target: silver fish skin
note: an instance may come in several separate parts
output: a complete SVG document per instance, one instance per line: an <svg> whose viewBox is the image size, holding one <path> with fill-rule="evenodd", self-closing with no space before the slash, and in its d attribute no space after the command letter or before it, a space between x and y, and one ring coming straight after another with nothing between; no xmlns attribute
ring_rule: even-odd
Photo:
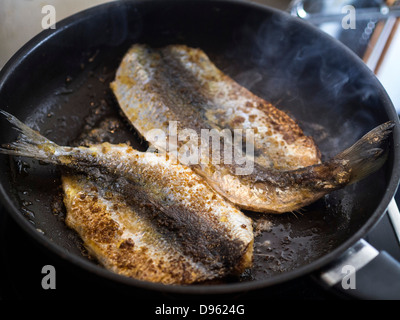
<svg viewBox="0 0 400 320"><path fill-rule="evenodd" d="M162 155L156 153L140 152L125 144L113 145L105 143L88 147L69 147L59 146L28 127L11 115L3 111L2 113L21 133L18 140L0 149L0 153L33 158L64 167L67 171L63 175L64 200L67 210L66 223L80 235L89 251L109 270L137 279L168 284L187 284L220 278L230 275L241 273L252 264L253 243L254 239L251 220L235 207L213 191L202 179L189 168L171 163Z"/></svg>
<svg viewBox="0 0 400 320"><path fill-rule="evenodd" d="M125 55L116 73L115 79L110 85L119 103L121 109L129 121L154 148L166 152L171 156L176 154L174 150L190 150L191 146L201 145L201 140L188 146L186 140L163 139L154 138L155 129L168 134L170 122L177 122L177 136L187 129L194 130L199 138L202 130L230 131L251 129L254 133L253 154L246 155L245 159L253 162L254 166L245 174L238 174L237 169L246 169L243 164L225 162L224 146L217 151L220 161L214 161L211 150L205 161L196 163L186 163L176 156L180 163L189 166L204 179L217 192L240 208L258 212L279 213L295 211L317 200L326 194L362 179L379 169L385 161L387 152L386 142L394 124L390 122L381 125L373 130L348 149L325 163L321 163L320 153L312 138L305 136L302 130L289 116L266 101L256 96L219 70L202 50L181 45L171 45L160 48L152 48L146 45L134 44Z"/></svg>

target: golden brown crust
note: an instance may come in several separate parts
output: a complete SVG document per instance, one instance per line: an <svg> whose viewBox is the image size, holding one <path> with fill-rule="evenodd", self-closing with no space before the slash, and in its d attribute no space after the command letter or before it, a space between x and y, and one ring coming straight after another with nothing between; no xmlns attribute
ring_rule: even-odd
<svg viewBox="0 0 400 320"><path fill-rule="evenodd" d="M244 216L237 208L226 202L211 190L204 181L188 168L172 163L161 154L139 152L126 145L114 145L104 144L79 149L78 159L74 159L74 167L84 171L86 166L101 167L101 172L89 172L89 176L63 176L64 200L67 210L67 224L78 232L91 253L107 268L121 274L143 280L166 283L185 284L221 277L237 272L241 272L252 264L251 245L253 238L251 220Z"/></svg>
<svg viewBox="0 0 400 320"><path fill-rule="evenodd" d="M236 107L241 109L246 113L251 114L251 109L257 109L263 112L264 117L263 121L265 121L264 125L281 134L286 142L291 143L295 142L299 138L306 138L302 130L296 122L283 111L280 110L270 103L256 96L248 90L237 83L227 75L223 75L221 81L224 81L232 86L229 96L233 101L238 96L248 100L242 105ZM251 122L257 119L257 115L253 115L249 118ZM313 142L306 147L314 147Z"/></svg>
<svg viewBox="0 0 400 320"><path fill-rule="evenodd" d="M120 274L137 279L168 284L183 284L206 280L206 276L195 269L191 263L181 256L171 257L174 249L159 245L156 253L150 251L143 243L135 245L133 238L123 238L125 228L123 222L135 215L134 211L119 201L119 213L124 217L118 222L104 203L104 199L95 191L88 192L86 187L92 183L83 183L80 176L63 176L63 184L65 192L64 202L67 208L67 216L66 221L67 225L77 231L82 238L89 252L93 255L104 265L111 270ZM146 229L137 221L136 227L142 232ZM132 226L132 220L128 225ZM117 201L122 199L114 199Z"/></svg>

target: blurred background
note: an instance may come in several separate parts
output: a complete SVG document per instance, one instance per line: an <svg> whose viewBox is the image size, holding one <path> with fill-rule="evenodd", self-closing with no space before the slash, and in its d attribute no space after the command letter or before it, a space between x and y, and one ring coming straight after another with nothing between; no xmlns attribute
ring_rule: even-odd
<svg viewBox="0 0 400 320"><path fill-rule="evenodd" d="M389 94L396 108L400 114L400 90L397 77L400 73L400 35L398 31L398 18L400 11L397 6L399 1L389 0L264 0L246 0L269 6L286 11L293 15L308 21L344 43L359 56L375 72ZM43 30L42 20L46 13L42 13L42 8L47 5L52 5L56 11L56 21L60 21L66 17L87 8L107 2L119 0L0 0L0 70L11 56L30 39ZM356 10L356 22L355 29L345 29L341 26L346 13L341 12L346 5L352 5Z"/></svg>

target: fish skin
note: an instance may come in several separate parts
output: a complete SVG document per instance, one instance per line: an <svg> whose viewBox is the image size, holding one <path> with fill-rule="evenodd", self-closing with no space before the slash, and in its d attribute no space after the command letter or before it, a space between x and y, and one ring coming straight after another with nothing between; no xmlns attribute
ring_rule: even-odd
<svg viewBox="0 0 400 320"><path fill-rule="evenodd" d="M188 284L220 278L230 274L240 274L243 270L251 265L252 242L249 243L249 250L244 254L248 256L240 261L238 266L224 266L220 263L201 262L193 258L178 246L174 240L157 231L154 227L154 223L149 219L144 218L146 212L137 212L146 208L133 207L120 195L114 192L105 195L104 183L99 185L87 177L75 175L63 175L64 202L67 209L66 224L80 235L89 253L93 256L106 268L116 273L136 279L167 284Z"/></svg>
<svg viewBox="0 0 400 320"><path fill-rule="evenodd" d="M67 209L66 223L80 235L89 251L107 268L115 272L137 279L168 284L188 284L241 273L252 265L253 241L252 221L239 210L216 193L196 174L190 168L177 164L173 164L160 154L138 151L125 144L114 145L106 143L84 147L62 147L45 138L10 115L2 112L23 133L18 140L0 149L0 153L35 158L64 167L69 171L62 178L65 195L64 202Z"/></svg>
<svg viewBox="0 0 400 320"><path fill-rule="evenodd" d="M283 170L290 170L320 163L320 153L312 138L304 135L300 127L285 113L264 100L256 96L223 73L213 64L202 50L188 47L184 45L172 45L159 49L153 49L145 45L135 44L125 55L117 71L115 79L110 85L124 113L131 123L147 139L147 133L154 129L168 130L168 121L179 121L180 128L192 128L198 132L202 129L255 129L255 162L261 166ZM155 145L162 149L162 145Z"/></svg>
<svg viewBox="0 0 400 320"><path fill-rule="evenodd" d="M110 85L124 114L141 135L157 149L170 153L164 141L152 141L151 130L158 129L168 132L169 121L178 121L178 132L187 128L194 129L200 137L201 129L254 129L254 170L246 175L236 175L236 169L244 165L218 163L214 163L209 159L204 163L188 165L205 180L215 191L240 208L258 212L279 213L294 211L315 201L331 191L341 188L356 181L354 173L355 168L363 172L358 177L363 177L379 169L384 161L384 150L380 148L390 133L394 123L388 123L371 133L369 137L371 143L363 144L364 149L357 149L350 153L345 153L321 164L320 153L312 138L305 136L300 128L290 117L267 102L251 93L219 70L209 59L203 51L182 45L171 45L156 49L135 43L125 55L116 73L115 79ZM364 160L365 168L353 167L362 153L367 155ZM185 141L178 141L177 146L172 147L178 149L184 146Z"/></svg>

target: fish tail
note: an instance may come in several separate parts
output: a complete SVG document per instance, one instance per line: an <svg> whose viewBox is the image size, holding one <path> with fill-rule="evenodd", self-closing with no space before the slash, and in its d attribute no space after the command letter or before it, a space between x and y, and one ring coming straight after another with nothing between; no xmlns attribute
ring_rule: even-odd
<svg viewBox="0 0 400 320"><path fill-rule="evenodd" d="M363 179L374 172L380 169L387 159L388 151L387 145L388 143L388 139L392 131L395 124L393 121L389 121L380 125L369 132L354 144L350 147L339 154L333 159L338 160L343 160L347 162L346 167L350 168L350 179L348 184L354 183Z"/></svg>
<svg viewBox="0 0 400 320"><path fill-rule="evenodd" d="M23 123L15 117L4 110L0 110L0 114L4 115L7 120L13 125L16 130L20 132L18 140L9 144L2 145L0 148L0 153L9 155L18 156L23 156L37 159L41 160L45 160L46 162L57 163L54 153L57 148L61 148L58 145L41 135L36 131L32 129Z"/></svg>

